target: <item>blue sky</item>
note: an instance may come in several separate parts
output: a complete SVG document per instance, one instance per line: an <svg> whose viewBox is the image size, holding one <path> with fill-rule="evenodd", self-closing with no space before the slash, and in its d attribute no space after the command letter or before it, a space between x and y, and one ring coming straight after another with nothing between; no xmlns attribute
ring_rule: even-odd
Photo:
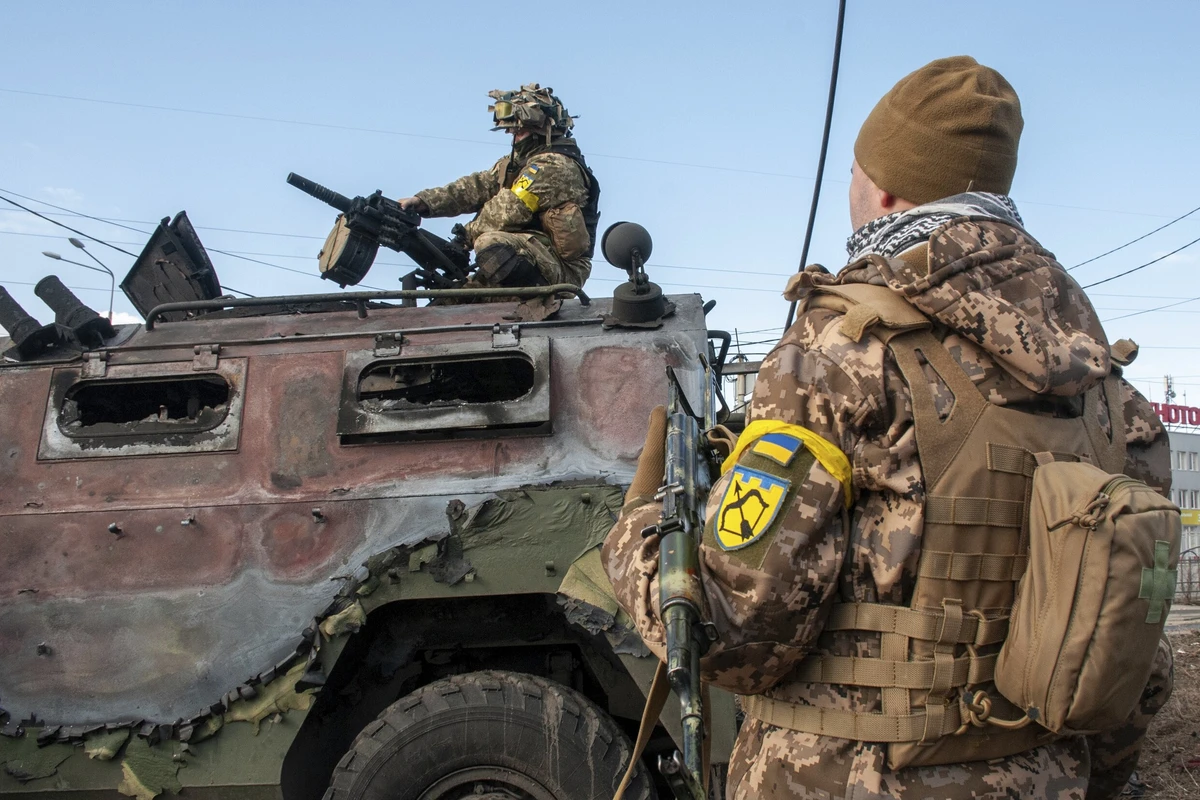
<svg viewBox="0 0 1200 800"><path fill-rule="evenodd" d="M6 34L0 54L0 188L96 216L123 220L140 233L85 219L55 218L137 253L157 219L186 208L205 244L308 274L299 274L213 253L223 283L258 295L334 289L316 277L315 255L333 212L283 183L293 170L352 195L381 189L395 198L488 166L506 150L506 136L489 131L486 90L535 81L554 87L578 119L576 134L603 186L602 226L625 218L643 223L656 239L650 275L672 292L695 290L719 301L710 323L739 331L749 353L767 350L787 312L778 290L797 267L816 165L837 3L558 3L530 15L540 4L442 3L10 3L0 5ZM1199 205L1198 123L1200 3L1014 2L1002 4L851 0L826 178L810 260L840 268L849 227L846 194L853 136L875 101L900 77L933 58L966 53L1004 73L1021 96L1026 124L1013 193L1032 233L1068 267L1136 237ZM1128 374L1157 401L1166 372L1200 405L1200 301L1108 323L1110 338L1133 337L1144 349ZM0 280L34 315L50 316L27 285L54 271L81 294L95 309L107 306L105 277L42 257L42 250L74 251L53 227L21 212L0 211ZM1199 295L1200 243L1146 269L1090 290L1104 320ZM1200 213L1073 273L1084 285L1154 259L1200 236ZM396 287L403 258L385 251L365 283ZM607 295L621 275L598 259L588 290ZM90 249L121 276L133 259L93 244ZM446 232L450 221L432 221L431 231ZM133 311L118 290L117 311Z"/></svg>

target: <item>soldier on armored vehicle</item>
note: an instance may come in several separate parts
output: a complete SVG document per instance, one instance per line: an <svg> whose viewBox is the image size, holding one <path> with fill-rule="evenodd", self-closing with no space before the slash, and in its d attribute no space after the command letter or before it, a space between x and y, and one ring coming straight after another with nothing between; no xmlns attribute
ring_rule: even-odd
<svg viewBox="0 0 1200 800"><path fill-rule="evenodd" d="M404 289L499 288L558 286L581 288L590 274L599 217L598 204L600 188L570 132L574 119L551 90L532 82L515 92L491 91L496 129L512 133L514 149L489 169L397 201L384 197L382 191L351 199L296 174L289 175L288 183L342 211L319 256L321 275L344 286L359 283L370 268L380 245L407 254L418 267L403 278ZM421 217L451 217L473 212L477 216L465 226L455 225L453 240L442 239L420 227ZM438 303L462 301L442 296ZM470 250L476 252L475 264L470 264Z"/></svg>
<svg viewBox="0 0 1200 800"><path fill-rule="evenodd" d="M582 286L590 274L598 219L599 186L571 134L574 121L552 89L531 83L514 92L490 91L496 130L505 130L513 136L513 151L487 170L460 178L443 187L427 189L399 201L401 207L425 217L449 217L475 212L476 217L461 230L466 242L475 250L477 270L468 285L491 286L531 286L566 283Z"/></svg>

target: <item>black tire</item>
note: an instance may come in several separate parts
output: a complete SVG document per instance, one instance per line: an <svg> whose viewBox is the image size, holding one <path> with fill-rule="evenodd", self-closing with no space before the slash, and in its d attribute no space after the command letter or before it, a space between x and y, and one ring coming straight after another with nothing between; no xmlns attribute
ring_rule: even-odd
<svg viewBox="0 0 1200 800"><path fill-rule="evenodd" d="M632 744L614 722L581 694L543 678L517 673L489 671L455 676L432 683L394 703L360 733L349 752L339 761L324 800L585 800L611 800L628 762ZM643 764L625 795L630 800L653 800L656 794Z"/></svg>

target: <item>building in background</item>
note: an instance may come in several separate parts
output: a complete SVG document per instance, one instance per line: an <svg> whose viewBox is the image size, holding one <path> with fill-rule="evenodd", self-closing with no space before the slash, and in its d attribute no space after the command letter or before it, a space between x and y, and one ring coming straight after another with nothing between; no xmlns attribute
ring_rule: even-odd
<svg viewBox="0 0 1200 800"><path fill-rule="evenodd" d="M1200 432L1186 432L1170 425L1169 432L1171 453L1172 479L1171 500L1179 506L1183 513L1183 530L1182 551L1200 548Z"/></svg>
<svg viewBox="0 0 1200 800"><path fill-rule="evenodd" d="M1170 499L1181 509L1183 526L1180 563L1177 573L1176 602L1200 603L1200 408L1178 405L1153 403L1154 409L1168 429L1171 453L1172 483Z"/></svg>

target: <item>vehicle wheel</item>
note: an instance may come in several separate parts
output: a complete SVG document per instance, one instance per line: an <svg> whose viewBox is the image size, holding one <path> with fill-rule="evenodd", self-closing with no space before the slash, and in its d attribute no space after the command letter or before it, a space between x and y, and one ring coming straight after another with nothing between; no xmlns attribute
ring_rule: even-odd
<svg viewBox="0 0 1200 800"><path fill-rule="evenodd" d="M358 736L349 752L338 762L325 800L611 800L625 769L632 748L628 739L609 717L579 693L546 679L524 674L490 671L453 676L430 684L392 704ZM625 796L631 800L653 800L656 794L643 764Z"/></svg>

